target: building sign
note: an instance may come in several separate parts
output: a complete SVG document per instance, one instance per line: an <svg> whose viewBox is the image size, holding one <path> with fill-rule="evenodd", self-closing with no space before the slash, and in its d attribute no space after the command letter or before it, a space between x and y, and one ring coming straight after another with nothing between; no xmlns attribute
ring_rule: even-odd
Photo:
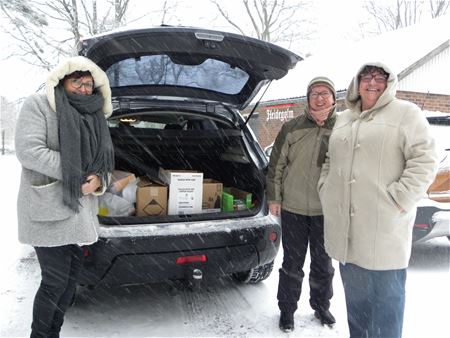
<svg viewBox="0 0 450 338"><path fill-rule="evenodd" d="M283 122L293 118L294 114L293 107L296 104L279 104L281 105L270 106L266 107L266 115L267 113L266 121L277 120Z"/></svg>

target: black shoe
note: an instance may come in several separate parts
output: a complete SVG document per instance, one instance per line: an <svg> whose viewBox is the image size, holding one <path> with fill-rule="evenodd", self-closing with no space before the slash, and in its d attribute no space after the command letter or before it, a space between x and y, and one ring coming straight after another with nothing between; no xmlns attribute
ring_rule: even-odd
<svg viewBox="0 0 450 338"><path fill-rule="evenodd" d="M283 312L283 310L280 314L279 327L283 332L290 332L294 331L294 314L289 312Z"/></svg>
<svg viewBox="0 0 450 338"><path fill-rule="evenodd" d="M320 311L315 311L314 316L318 319L319 319L322 325L327 325L331 327L336 321L334 317L329 310L318 310Z"/></svg>

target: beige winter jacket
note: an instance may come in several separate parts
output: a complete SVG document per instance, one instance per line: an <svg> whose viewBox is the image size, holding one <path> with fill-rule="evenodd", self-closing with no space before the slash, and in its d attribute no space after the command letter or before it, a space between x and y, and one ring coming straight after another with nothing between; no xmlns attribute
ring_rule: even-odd
<svg viewBox="0 0 450 338"><path fill-rule="evenodd" d="M283 125L274 143L270 159L267 178L267 196L269 202L280 202L282 209L290 212L308 216L322 215L322 210L317 190L317 182L320 176L321 167L325 159L328 143L328 139L335 121L334 111L321 128L306 114L301 115Z"/></svg>
<svg viewBox="0 0 450 338"><path fill-rule="evenodd" d="M360 67L359 73L367 64L380 67L390 74L385 91L372 109L361 112L358 90L358 76L355 77L348 88L346 102L348 109L339 115L330 138L329 149L326 162L323 166L318 186L324 214L325 247L328 254L342 263L352 263L369 270L385 270L406 268L410 257L412 238L412 229L416 211L416 203L425 193L436 174L438 158L434 140L430 133L429 125L424 115L416 105L395 98L397 86L397 77L389 68L380 63L369 63ZM398 208L397 203L403 210Z"/></svg>

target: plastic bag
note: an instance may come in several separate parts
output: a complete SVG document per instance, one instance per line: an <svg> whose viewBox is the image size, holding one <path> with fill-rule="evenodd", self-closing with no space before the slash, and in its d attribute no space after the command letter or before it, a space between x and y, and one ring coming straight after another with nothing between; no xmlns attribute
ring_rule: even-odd
<svg viewBox="0 0 450 338"><path fill-rule="evenodd" d="M109 192L105 192L103 195L99 196L99 210L98 214L101 216L130 216L135 214L135 209L133 203L132 203L121 197Z"/></svg>

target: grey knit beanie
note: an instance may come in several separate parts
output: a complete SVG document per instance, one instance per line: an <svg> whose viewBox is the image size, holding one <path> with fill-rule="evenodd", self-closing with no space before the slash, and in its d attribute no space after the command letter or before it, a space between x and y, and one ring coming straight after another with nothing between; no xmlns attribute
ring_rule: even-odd
<svg viewBox="0 0 450 338"><path fill-rule="evenodd" d="M312 89L312 87L319 84L327 86L331 91L333 95L334 100L336 101L336 92L333 81L328 78L324 76L320 76L313 78L309 83L307 89L307 97L309 97L309 95Z"/></svg>

